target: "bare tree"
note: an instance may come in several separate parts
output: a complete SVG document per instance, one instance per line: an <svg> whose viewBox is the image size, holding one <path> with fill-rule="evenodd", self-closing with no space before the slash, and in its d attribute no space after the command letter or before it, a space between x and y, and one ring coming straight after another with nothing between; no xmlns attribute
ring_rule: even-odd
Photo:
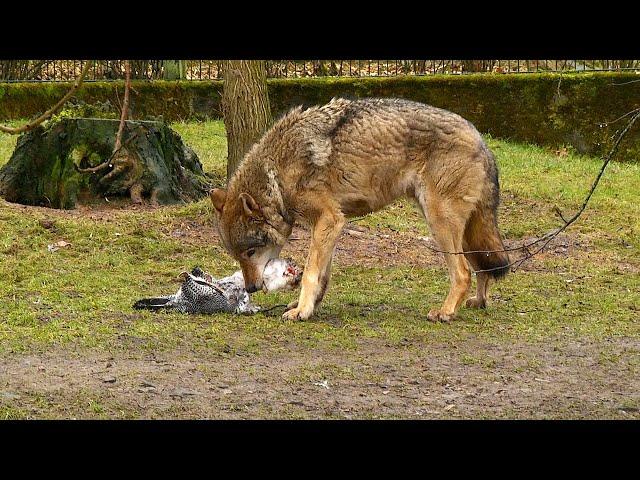
<svg viewBox="0 0 640 480"><path fill-rule="evenodd" d="M223 66L223 84L222 107L225 126L227 132L228 148L227 179L231 177L250 148L261 136L271 123L272 119L267 89L265 61L259 60L226 60Z"/></svg>
<svg viewBox="0 0 640 480"><path fill-rule="evenodd" d="M121 116L118 130L115 141L114 152L120 149L122 144L122 140L125 123L129 115L129 101L131 85L131 68L130 61L127 60L125 64L125 89L124 98L122 106Z"/></svg>

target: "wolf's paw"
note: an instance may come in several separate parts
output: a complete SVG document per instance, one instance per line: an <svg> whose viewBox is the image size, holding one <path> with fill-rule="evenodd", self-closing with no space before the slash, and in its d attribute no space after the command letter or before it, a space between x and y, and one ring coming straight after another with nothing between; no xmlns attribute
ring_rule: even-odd
<svg viewBox="0 0 640 480"><path fill-rule="evenodd" d="M466 302L466 307L471 308L475 308L482 309L486 308L486 300L484 299L478 299L478 297L471 297L473 298L469 298Z"/></svg>
<svg viewBox="0 0 640 480"><path fill-rule="evenodd" d="M282 316L283 319L288 320L306 320L312 315L313 311L312 309L304 309L296 307L285 312Z"/></svg>
<svg viewBox="0 0 640 480"><path fill-rule="evenodd" d="M427 317L429 321L436 322L444 322L448 323L452 320L453 320L455 315L453 314L446 314L437 309L436 309L429 311L428 317Z"/></svg>

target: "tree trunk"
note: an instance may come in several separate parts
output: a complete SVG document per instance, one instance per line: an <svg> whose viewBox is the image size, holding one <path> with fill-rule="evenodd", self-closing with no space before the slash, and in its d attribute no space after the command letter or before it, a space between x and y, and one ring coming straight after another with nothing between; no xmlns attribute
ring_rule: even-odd
<svg viewBox="0 0 640 480"><path fill-rule="evenodd" d="M267 89L265 61L261 60L257 61L249 60L229 60L224 62L223 69L223 84L222 107L225 127L227 132L228 150L227 173L227 180L229 180L250 148L262 135L271 123L272 119Z"/></svg>

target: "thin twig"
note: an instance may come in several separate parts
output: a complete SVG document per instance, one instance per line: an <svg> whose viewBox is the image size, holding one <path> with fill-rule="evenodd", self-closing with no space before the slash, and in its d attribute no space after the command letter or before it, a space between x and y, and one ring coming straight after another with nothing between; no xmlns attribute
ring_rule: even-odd
<svg viewBox="0 0 640 480"><path fill-rule="evenodd" d="M562 221L566 223L567 221L564 216L562 212L556 204L553 209L556 214L560 217Z"/></svg>
<svg viewBox="0 0 640 480"><path fill-rule="evenodd" d="M636 79L638 80L633 80L625 82L619 83L612 83L609 85L620 86L635 83L640 82L640 79Z"/></svg>
<svg viewBox="0 0 640 480"><path fill-rule="evenodd" d="M619 121L628 116L640 111L640 107L639 107L628 112L614 120L609 122L599 123L598 125L602 127L608 126Z"/></svg>
<svg viewBox="0 0 640 480"><path fill-rule="evenodd" d="M602 165L600 170L593 183L579 210L569 220L565 221L564 225L554 231L548 233L537 241L527 245L527 247L544 239L547 239L538 249L532 252L527 252L527 255L521 259L511 263L506 266L483 270L477 270L476 273L481 272L485 272L510 267L515 264L518 264L516 268L520 266L527 260L541 252L555 237L565 230L579 218L586 208L607 166L610 162L616 152L621 141L629 130L640 116L640 110L632 118L616 140L613 146Z"/></svg>
<svg viewBox="0 0 640 480"><path fill-rule="evenodd" d="M288 307L288 304L278 304L268 308L259 310L258 314L259 313L263 313L268 312L277 308L286 307L284 308Z"/></svg>
<svg viewBox="0 0 640 480"><path fill-rule="evenodd" d="M77 164L73 163L75 168L79 173L94 173L106 169L107 167L111 168L113 166L112 163L113 158L115 157L119 149L118 150L114 150L110 157L102 163L94 167L80 168ZM138 136L138 132L134 130L134 133L129 137L127 139L121 147L128 145L134 141Z"/></svg>
<svg viewBox="0 0 640 480"><path fill-rule="evenodd" d="M129 59L125 63L125 89L124 98L122 106L120 122L115 142L114 152L118 150L121 146L122 142L122 137L126 120L128 116L129 98L131 86L130 63Z"/></svg>
<svg viewBox="0 0 640 480"><path fill-rule="evenodd" d="M128 116L129 98L131 85L130 72L130 62L128 59L125 63L125 88L124 99L121 108L121 116L118 131L116 136L114 148L111 156L104 162L94 167L82 168L76 165L74 166L79 173L95 173L112 166L111 162L115 154L122 146L122 138L125 124Z"/></svg>
<svg viewBox="0 0 640 480"><path fill-rule="evenodd" d="M110 157L107 161L94 167L81 168L78 166L74 164L75 165L75 169L80 173L94 173L105 169L110 166L111 158L113 157Z"/></svg>
<svg viewBox="0 0 640 480"><path fill-rule="evenodd" d="M560 72L557 87L557 96L558 100L559 100L561 96L560 85L561 87L562 76L562 72Z"/></svg>
<svg viewBox="0 0 640 480"><path fill-rule="evenodd" d="M118 92L117 85L115 87L115 96L118 103L118 105L117 107L120 113L122 112L122 104L120 100Z"/></svg>

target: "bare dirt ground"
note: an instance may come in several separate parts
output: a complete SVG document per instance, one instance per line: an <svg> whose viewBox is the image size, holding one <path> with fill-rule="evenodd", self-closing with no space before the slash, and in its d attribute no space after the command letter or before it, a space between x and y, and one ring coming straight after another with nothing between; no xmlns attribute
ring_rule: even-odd
<svg viewBox="0 0 640 480"><path fill-rule="evenodd" d="M65 351L52 351L37 355L20 355L2 359L3 368L0 374L0 400L19 400L27 416L38 417L44 409L48 417L89 418L104 416L113 418L468 418L639 418L640 384L636 365L624 361L638 354L639 342L628 340L598 343L585 343L556 339L540 344L517 343L507 346L462 337L457 343L391 346L379 341L363 343L356 352L290 351L285 353L266 352L256 355L236 351L208 356L192 355L187 351L139 354L133 348L113 354ZM602 362L603 351L616 360Z"/></svg>

